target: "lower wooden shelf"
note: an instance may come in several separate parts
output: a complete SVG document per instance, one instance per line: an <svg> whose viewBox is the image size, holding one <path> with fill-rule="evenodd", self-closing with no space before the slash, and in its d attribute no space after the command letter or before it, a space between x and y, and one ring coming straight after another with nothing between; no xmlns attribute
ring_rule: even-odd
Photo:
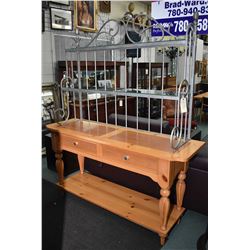
<svg viewBox="0 0 250 250"><path fill-rule="evenodd" d="M67 191L77 196L101 207L144 227L159 234L166 235L179 219L185 210L183 207L178 211L175 205L171 205L166 230L162 230L160 227L159 200L155 198L138 192L100 178L87 173L82 174L78 173L71 176L64 180L64 184L62 187Z"/></svg>

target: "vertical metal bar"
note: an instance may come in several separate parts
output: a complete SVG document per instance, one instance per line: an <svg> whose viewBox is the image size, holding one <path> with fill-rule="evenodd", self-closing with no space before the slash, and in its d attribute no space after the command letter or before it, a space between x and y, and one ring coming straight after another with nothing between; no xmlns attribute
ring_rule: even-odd
<svg viewBox="0 0 250 250"><path fill-rule="evenodd" d="M179 66L178 68L179 61L180 47L177 47L177 51L176 64L176 87L178 85L179 77Z"/></svg>
<svg viewBox="0 0 250 250"><path fill-rule="evenodd" d="M186 41L185 54L184 69L184 79L187 79L187 71L188 67L187 62L188 52L190 55L189 47L188 48L189 41L188 37L189 35L187 30L186 37Z"/></svg>
<svg viewBox="0 0 250 250"><path fill-rule="evenodd" d="M191 87L193 83L192 82L192 60L193 56L192 45L193 29L190 33L189 42L189 56L188 65L187 74L188 76L189 90L191 94ZM188 113L192 112L192 108L191 111L188 106L188 112L185 114L185 118L188 119L188 125L185 122L185 127L187 126L189 127L186 130L188 129L187 133L190 134L189 132L191 132L191 125L192 121L187 118ZM187 100L187 105L189 105L191 96L190 93L188 96L189 104ZM184 136L186 140L186 133ZM190 121L190 125L189 123Z"/></svg>
<svg viewBox="0 0 250 250"><path fill-rule="evenodd" d="M164 49L163 47L162 62L162 80L161 93L163 96L164 81ZM163 99L161 96L161 121L160 128L160 132L162 135L163 127Z"/></svg>
<svg viewBox="0 0 250 250"><path fill-rule="evenodd" d="M60 86L61 100L61 104L63 111L64 109L64 97L62 87L62 83L66 76L66 74L62 76L64 77L61 79Z"/></svg>
<svg viewBox="0 0 250 250"><path fill-rule="evenodd" d="M136 91L138 94L138 47L137 49L137 55L136 70ZM136 110L136 128L138 131L138 96L137 94L136 101L136 105L137 103Z"/></svg>
<svg viewBox="0 0 250 250"><path fill-rule="evenodd" d="M72 58L72 52L71 55L71 76L73 83L74 83L74 70ZM75 95L75 91L73 91L73 101L74 115L75 120L76 118L76 110ZM74 84L73 85L74 88Z"/></svg>
<svg viewBox="0 0 250 250"><path fill-rule="evenodd" d="M188 53L187 67L186 71L187 77L187 79L189 83L189 85L191 85L191 81L190 83L191 77L191 69L192 65L191 67L192 61L192 36L191 34L188 39L189 39L188 45L189 47L188 46L189 55ZM192 34L192 30L191 33Z"/></svg>
<svg viewBox="0 0 250 250"><path fill-rule="evenodd" d="M183 124L183 113L180 114L181 118L180 121L181 119L180 124L180 133L181 135L179 136L182 136Z"/></svg>
<svg viewBox="0 0 250 250"><path fill-rule="evenodd" d="M187 112L185 113L184 128L184 137L183 135L184 142L186 141L187 131L188 133L187 128L187 124L188 116L187 118L188 112L190 112L190 110L188 110L188 107L187 108ZM187 99L186 102L188 106L189 94L188 93L187 95ZM191 41L189 41L189 54L191 50L190 51L191 47L190 49L191 43ZM189 67L189 71L188 75L190 76L190 65ZM188 79L188 83L190 87L190 82Z"/></svg>
<svg viewBox="0 0 250 250"><path fill-rule="evenodd" d="M177 87L178 83L177 82L177 78L179 81L178 76L179 69L178 71L179 56L179 46L177 52L176 68L176 82L175 91L177 94ZM178 102L177 101L173 101L175 102L175 107L174 122L174 127L176 127L176 123L177 109ZM186 67L184 64L184 68ZM184 78L185 80L185 77Z"/></svg>
<svg viewBox="0 0 250 250"><path fill-rule="evenodd" d="M149 79L148 84L149 82L148 87L149 93L150 95L151 85L151 48L149 48ZM150 131L150 107L151 105L150 100L150 96L148 99L148 131Z"/></svg>
<svg viewBox="0 0 250 250"><path fill-rule="evenodd" d="M191 132L192 114L193 96L193 88L195 81L194 72L195 74L194 68L195 70L196 51L197 43L197 28L198 14L194 16L194 21L193 25L194 25L192 40L193 41L192 52L192 59L190 83L190 88L189 105L189 112L188 131L188 135L187 136L189 140L191 137Z"/></svg>
<svg viewBox="0 0 250 250"><path fill-rule="evenodd" d="M116 76L117 78L116 71L116 50L113 50L114 54L114 71L115 87L115 125L117 125L117 92L116 94L117 86L117 80Z"/></svg>
<svg viewBox="0 0 250 250"><path fill-rule="evenodd" d="M187 129L187 122L188 118L187 120L188 111L187 109L187 112L185 114L184 127L184 139L183 137L184 141L186 141ZM187 101L187 106L188 104L188 99Z"/></svg>
<svg viewBox="0 0 250 250"><path fill-rule="evenodd" d="M186 38L186 42L185 53L184 70L184 79L188 80L188 84L190 84L188 76L188 69L190 68L189 64L190 58L190 47L189 34L187 29ZM179 126L179 108L180 102L178 101L176 101L175 110L175 124L178 128ZM176 114L176 106L178 111ZM176 86L176 93L177 91L177 84Z"/></svg>
<svg viewBox="0 0 250 250"><path fill-rule="evenodd" d="M133 58L129 57L128 73L128 88L132 88L132 72L133 62Z"/></svg>
<svg viewBox="0 0 250 250"><path fill-rule="evenodd" d="M184 133L183 138L184 142L186 141L187 129L187 121L188 109L187 107L187 112L185 114L181 113L181 128L180 126L181 132L184 128ZM191 56L191 52L192 46L191 48L192 42L191 43L192 38L190 35L189 40L189 49L188 47L189 54L188 67L186 73L188 73L188 83L190 87L190 75L191 71L189 70L191 70L190 63ZM184 127L183 124L183 116L185 117L184 120ZM189 97L187 100L187 104L188 106L188 101ZM187 97L189 96L188 94Z"/></svg>
<svg viewBox="0 0 250 250"><path fill-rule="evenodd" d="M66 82L69 80L68 77L69 76L68 61L67 57L68 53L66 52L65 51L65 56L66 70L65 74ZM70 93L65 91L66 96ZM63 107L64 105L64 98L63 99ZM62 96L64 97L64 95ZM68 106L68 103L67 104Z"/></svg>
<svg viewBox="0 0 250 250"><path fill-rule="evenodd" d="M125 127L127 127L127 49L125 49Z"/></svg>
<svg viewBox="0 0 250 250"><path fill-rule="evenodd" d="M67 56L67 54L69 53L65 52L65 56L66 70L66 74L65 75L67 79L69 75L68 63Z"/></svg>
<svg viewBox="0 0 250 250"><path fill-rule="evenodd" d="M87 66L88 62L87 55L88 52L85 52L85 66L86 70L85 68L86 74L86 87L88 91L88 78L89 80L88 71L88 64ZM88 92L86 93L87 97L87 104L88 116L88 120L90 120L90 110L89 97Z"/></svg>
<svg viewBox="0 0 250 250"><path fill-rule="evenodd" d="M80 115L80 119L82 119L82 101L81 86L81 78L80 73L81 75L80 68L80 53L81 52L77 51L77 60L78 76L78 87L79 103Z"/></svg>
<svg viewBox="0 0 250 250"><path fill-rule="evenodd" d="M95 86L96 94L95 92L96 96L96 112L97 122L99 122L98 107L97 92L97 79L96 64L96 51L94 51L94 60L95 74Z"/></svg>
<svg viewBox="0 0 250 250"><path fill-rule="evenodd" d="M107 90L106 77L106 53L104 49L104 75L105 87L105 91ZM108 123L108 119L107 108L107 95L105 92L105 116L106 124Z"/></svg>
<svg viewBox="0 0 250 250"><path fill-rule="evenodd" d="M62 87L62 85L60 85L61 89L61 104L63 111L65 107L64 106L64 97Z"/></svg>

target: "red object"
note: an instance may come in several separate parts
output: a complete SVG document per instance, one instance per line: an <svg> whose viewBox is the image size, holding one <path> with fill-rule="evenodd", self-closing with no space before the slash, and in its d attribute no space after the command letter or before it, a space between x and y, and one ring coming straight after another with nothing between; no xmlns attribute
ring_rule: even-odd
<svg viewBox="0 0 250 250"><path fill-rule="evenodd" d="M174 118L169 118L167 121L169 122L169 126L172 127L174 126ZM191 127L193 130L196 126L197 128L197 122L196 121L192 121L191 126ZM183 127L185 125L184 121L183 123Z"/></svg>

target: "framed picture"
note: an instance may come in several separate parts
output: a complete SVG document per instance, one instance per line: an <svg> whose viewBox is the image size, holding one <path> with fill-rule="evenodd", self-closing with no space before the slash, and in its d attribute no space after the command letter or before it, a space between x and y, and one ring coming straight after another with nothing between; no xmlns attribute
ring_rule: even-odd
<svg viewBox="0 0 250 250"><path fill-rule="evenodd" d="M59 9L55 8L50 8L51 27L51 29L62 30L73 30L72 13L72 11L68 10Z"/></svg>
<svg viewBox="0 0 250 250"><path fill-rule="evenodd" d="M70 3L70 1L63 1L57 0L59 1L52 1L50 2L64 5L69 5Z"/></svg>
<svg viewBox="0 0 250 250"><path fill-rule="evenodd" d="M42 9L48 9L49 7L49 1L42 1Z"/></svg>
<svg viewBox="0 0 250 250"><path fill-rule="evenodd" d="M75 28L84 31L94 32L97 30L96 25L96 13L97 5L96 0L92 1L75 1L75 16Z"/></svg>
<svg viewBox="0 0 250 250"><path fill-rule="evenodd" d="M105 88L105 84L106 86L106 88L112 88L112 85L111 80L98 80L98 87L101 88Z"/></svg>
<svg viewBox="0 0 250 250"><path fill-rule="evenodd" d="M99 8L100 12L106 13L110 13L111 11L111 2L109 1L100 1L99 4Z"/></svg>

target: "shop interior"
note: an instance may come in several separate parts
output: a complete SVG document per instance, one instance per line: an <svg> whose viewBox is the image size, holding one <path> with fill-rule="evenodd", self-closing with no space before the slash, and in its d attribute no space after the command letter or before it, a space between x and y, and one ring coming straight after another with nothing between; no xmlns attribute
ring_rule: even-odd
<svg viewBox="0 0 250 250"><path fill-rule="evenodd" d="M41 95L41 131L42 143L41 148L42 170L42 241L44 250L49 249L144 249L207 249L208 241L208 35L192 33L189 44L186 40L187 35L175 37L164 33L161 41L151 33L152 20L148 17L152 16L153 1L42 1L42 72ZM190 145L197 148L185 161L185 172L181 166L181 172L172 172L175 178L171 179L171 194L167 198L158 179L153 176L161 170L154 170L154 150L162 150L158 140L151 152L145 145L150 144L151 136L158 139L168 138L176 137L176 143L169 152L169 164L179 169L175 159L176 155ZM156 229L146 222L153 212L150 205L141 205L140 199L160 200L160 218L164 218L164 212L168 202L178 205L179 189L184 190L181 207L186 208L169 229ZM91 187L96 185L93 197L88 195L91 189L82 190L72 182L77 194L68 190L66 184L69 179L84 172ZM126 201L132 208L140 210L142 206L146 206L148 210L135 218L126 211L127 215L121 215L124 205L115 205L124 202L115 197L126 195L126 191L138 198L132 201ZM98 130L97 134L108 130L121 141L110 145L103 134L103 139L90 131L92 125ZM82 142L95 143L83 147L87 153L82 153L68 144L72 137L81 140L73 143L80 147ZM125 148L131 154L123 156L122 145L129 142L134 149ZM76 121L77 132L70 134L68 126ZM115 198L109 198L102 202L109 191L117 188L118 192L113 191ZM127 165L115 160L120 152ZM187 111L179 104L184 96L187 102L186 107ZM144 143L145 149L139 152L139 147L134 146L138 142ZM117 24L122 31L116 32L114 23L109 20L119 20ZM87 8L82 13L91 15L85 19L81 15L81 8ZM103 180L103 186L99 185L97 180ZM116 128L123 132L116 135ZM97 151L96 156L92 153L92 149ZM142 166L152 170L144 171ZM81 128L87 135L80 133ZM109 152L105 147L111 147Z"/></svg>

